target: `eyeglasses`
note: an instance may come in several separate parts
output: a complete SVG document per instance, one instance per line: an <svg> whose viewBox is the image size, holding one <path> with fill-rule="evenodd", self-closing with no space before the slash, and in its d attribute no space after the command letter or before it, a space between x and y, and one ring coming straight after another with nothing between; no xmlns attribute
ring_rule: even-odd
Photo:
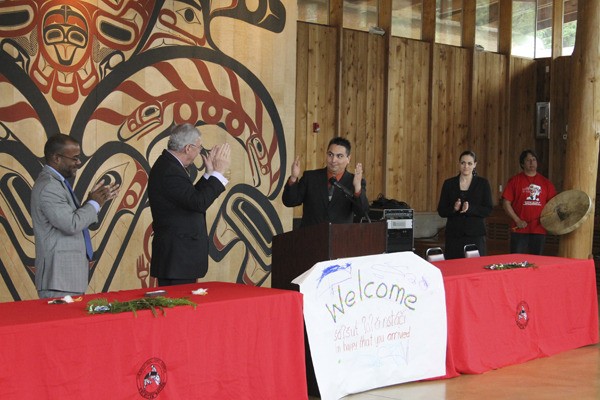
<svg viewBox="0 0 600 400"><path fill-rule="evenodd" d="M195 148L198 148L200 150L202 149L202 145L198 146L194 144L192 144L190 143L189 145Z"/></svg>
<svg viewBox="0 0 600 400"><path fill-rule="evenodd" d="M81 162L81 160L79 156L73 157L68 156L58 153L56 154L61 157L69 159L75 162Z"/></svg>

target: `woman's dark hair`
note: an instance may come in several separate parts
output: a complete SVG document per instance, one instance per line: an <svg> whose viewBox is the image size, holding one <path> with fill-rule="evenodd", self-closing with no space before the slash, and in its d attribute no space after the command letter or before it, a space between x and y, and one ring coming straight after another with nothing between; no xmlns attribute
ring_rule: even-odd
<svg viewBox="0 0 600 400"><path fill-rule="evenodd" d="M529 155L533 156L536 160L537 161L539 161L538 157L534 150L529 149L525 149L527 150L522 151L519 157L519 162L520 166L523 170L524 167L524 164L525 158Z"/></svg>
<svg viewBox="0 0 600 400"><path fill-rule="evenodd" d="M474 161L477 162L477 157L475 153L472 151L470 150L466 150L462 152L459 157L459 161L463 156L468 155L472 157L473 157Z"/></svg>

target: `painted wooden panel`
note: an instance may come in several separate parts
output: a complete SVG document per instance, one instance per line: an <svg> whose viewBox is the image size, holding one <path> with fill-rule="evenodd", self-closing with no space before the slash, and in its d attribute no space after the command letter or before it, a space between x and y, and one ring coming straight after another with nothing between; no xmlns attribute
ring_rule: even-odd
<svg viewBox="0 0 600 400"><path fill-rule="evenodd" d="M0 301L35 298L34 240L28 204L33 183L42 167L43 146L49 136L62 131L81 142L82 163L74 183L75 193L82 199L98 180L121 182L120 196L102 208L97 225L91 228L94 258L90 266L90 292L155 286L148 267L151 257L152 223L146 191L149 170L166 145L170 126L186 122L199 125L205 150L225 141L232 145L232 168L226 175L229 180L226 192L206 212L211 246L209 271L204 279L269 286L270 275L270 244L272 236L290 228L292 212L278 202L294 137L296 57L296 2L258 0L250 10L244 2L190 2L149 0L110 2L97 0L59 2L48 0L0 2L0 93L0 181L5 183L0 189ZM198 156L193 173L196 177L204 172L203 160Z"/></svg>

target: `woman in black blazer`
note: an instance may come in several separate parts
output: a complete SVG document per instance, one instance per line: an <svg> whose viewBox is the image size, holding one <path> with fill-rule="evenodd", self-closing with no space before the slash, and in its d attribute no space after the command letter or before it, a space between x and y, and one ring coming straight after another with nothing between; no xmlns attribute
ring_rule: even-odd
<svg viewBox="0 0 600 400"><path fill-rule="evenodd" d="M487 179L477 176L475 171L477 160L475 153L471 151L464 151L459 158L460 173L456 176L446 180L443 185L437 210L439 215L447 219L445 233L445 259L464 258L464 246L468 244L475 244L481 255L486 255L486 244L485 237L486 233L484 220L492 211L493 206L490 186Z"/></svg>

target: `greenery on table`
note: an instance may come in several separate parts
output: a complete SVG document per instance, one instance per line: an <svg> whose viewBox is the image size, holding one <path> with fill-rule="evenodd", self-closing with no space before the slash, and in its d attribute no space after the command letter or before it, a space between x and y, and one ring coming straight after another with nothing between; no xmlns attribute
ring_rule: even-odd
<svg viewBox="0 0 600 400"><path fill-rule="evenodd" d="M528 261L523 261L521 262L498 263L484 266L485 269L494 270L514 269L519 268L538 268L535 264L527 262Z"/></svg>
<svg viewBox="0 0 600 400"><path fill-rule="evenodd" d="M157 314L157 308L161 311L163 315L166 315L166 308L172 308L176 306L188 305L196 309L197 304L185 298L168 298L159 296L155 297L141 298L123 302L117 301L110 302L105 298L100 298L89 301L87 305L88 314L120 313L130 311L137 315L136 311L149 309L156 318Z"/></svg>

